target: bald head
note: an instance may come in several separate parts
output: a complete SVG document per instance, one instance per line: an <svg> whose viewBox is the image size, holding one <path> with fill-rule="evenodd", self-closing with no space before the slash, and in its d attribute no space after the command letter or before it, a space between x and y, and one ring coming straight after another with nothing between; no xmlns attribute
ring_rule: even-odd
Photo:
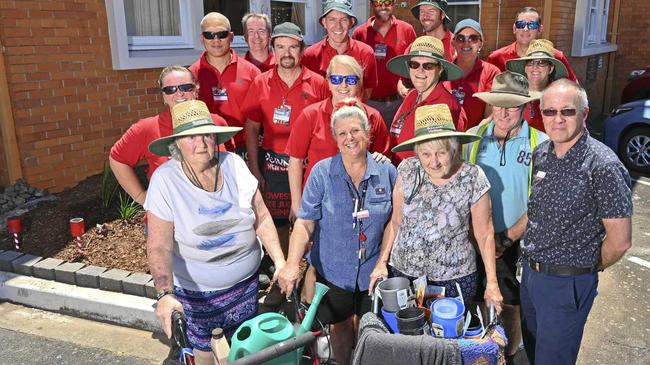
<svg viewBox="0 0 650 365"><path fill-rule="evenodd" d="M201 31L206 31L207 28L211 26L216 26L220 25L226 28L226 30L231 31L231 26L229 21L227 17L220 13L216 12L211 12L206 14L202 20L200 24L201 28Z"/></svg>

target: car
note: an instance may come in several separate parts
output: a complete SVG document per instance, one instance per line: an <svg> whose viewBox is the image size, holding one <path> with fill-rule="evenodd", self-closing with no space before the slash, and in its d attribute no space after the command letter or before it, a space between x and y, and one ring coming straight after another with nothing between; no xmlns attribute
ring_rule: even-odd
<svg viewBox="0 0 650 365"><path fill-rule="evenodd" d="M643 99L620 105L614 109L604 122L602 142L615 151L620 159L627 168L641 173L645 175L650 175L650 99Z"/></svg>
<svg viewBox="0 0 650 365"><path fill-rule="evenodd" d="M621 103L626 103L637 100L650 98L650 65L644 68L632 70L629 75L628 82L624 88L621 95Z"/></svg>

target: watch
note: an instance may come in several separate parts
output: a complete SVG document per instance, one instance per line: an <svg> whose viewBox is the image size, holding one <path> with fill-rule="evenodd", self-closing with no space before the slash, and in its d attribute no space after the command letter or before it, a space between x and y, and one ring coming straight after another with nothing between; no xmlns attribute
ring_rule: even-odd
<svg viewBox="0 0 650 365"><path fill-rule="evenodd" d="M171 288L166 288L168 289L163 289L159 291L157 291L156 296L156 300L158 301L168 294L173 294L173 289Z"/></svg>
<svg viewBox="0 0 650 365"><path fill-rule="evenodd" d="M512 246L515 242L507 236L506 231L503 231L499 233L499 236L501 243L500 243L503 247L508 248Z"/></svg>

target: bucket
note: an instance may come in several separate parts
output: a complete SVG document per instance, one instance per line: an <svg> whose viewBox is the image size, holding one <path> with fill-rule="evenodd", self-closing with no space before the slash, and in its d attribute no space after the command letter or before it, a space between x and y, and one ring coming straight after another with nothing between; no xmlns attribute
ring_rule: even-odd
<svg viewBox="0 0 650 365"><path fill-rule="evenodd" d="M478 339L482 336L483 332L483 326L480 317L476 315L477 314L472 315L472 311L468 311L466 321L466 329L464 332L464 339Z"/></svg>
<svg viewBox="0 0 650 365"><path fill-rule="evenodd" d="M397 322L396 314L397 313L388 311L383 308L381 310L382 316L384 319L384 321L392 332L396 334L400 333Z"/></svg>
<svg viewBox="0 0 650 365"><path fill-rule="evenodd" d="M396 313L397 322L397 326L399 330L399 333L406 335L417 335L430 334L430 328L425 317L425 312L423 308L415 307L403 309Z"/></svg>
<svg viewBox="0 0 650 365"><path fill-rule="evenodd" d="M394 277L383 281L378 284L378 288L383 305L383 308L387 311L392 312L396 312L407 307L410 294L410 283L408 279L403 277Z"/></svg>
<svg viewBox="0 0 650 365"><path fill-rule="evenodd" d="M465 309L462 301L456 298L439 298L431 303L431 322L432 334L436 337L453 338L457 338L462 336L464 332L464 313Z"/></svg>

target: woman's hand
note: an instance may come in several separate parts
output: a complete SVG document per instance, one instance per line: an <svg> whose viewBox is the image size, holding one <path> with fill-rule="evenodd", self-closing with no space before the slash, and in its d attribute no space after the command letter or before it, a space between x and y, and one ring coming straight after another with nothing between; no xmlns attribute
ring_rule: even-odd
<svg viewBox="0 0 650 365"><path fill-rule="evenodd" d="M282 292L288 297L291 295L297 283L300 279L300 270L299 265L293 265L288 263L279 270L276 269L277 277L278 282L280 286Z"/></svg>
<svg viewBox="0 0 650 365"><path fill-rule="evenodd" d="M167 294L158 301L156 305L155 314L157 318L160 322L167 338L171 338L172 334L171 325L171 316L173 311L175 310L183 313L183 308L180 302L176 298L173 294Z"/></svg>
<svg viewBox="0 0 650 365"><path fill-rule="evenodd" d="M372 296L374 292L374 287L376 282L381 279L385 279L388 277L388 273L387 266L385 263L377 262L377 263L370 275L370 282L368 292L369 290L369 296Z"/></svg>
<svg viewBox="0 0 650 365"><path fill-rule="evenodd" d="M497 315L501 313L503 304L503 298L501 294L497 282L487 282L486 289L484 295L485 304L489 307L492 303L495 307Z"/></svg>
<svg viewBox="0 0 650 365"><path fill-rule="evenodd" d="M374 160L379 163L390 163L390 158L387 157L379 152L373 152L372 154L373 160Z"/></svg>

